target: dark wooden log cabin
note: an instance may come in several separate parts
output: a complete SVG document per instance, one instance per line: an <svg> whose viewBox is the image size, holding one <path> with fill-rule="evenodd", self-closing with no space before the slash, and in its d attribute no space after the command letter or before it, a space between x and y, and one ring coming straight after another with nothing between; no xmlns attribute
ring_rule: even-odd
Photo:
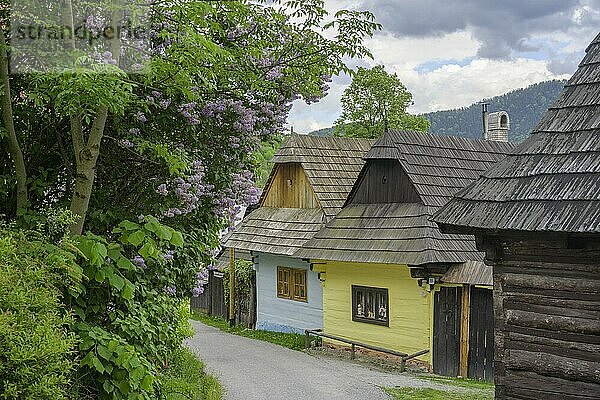
<svg viewBox="0 0 600 400"><path fill-rule="evenodd" d="M443 231L455 233L475 233L479 248L485 251L487 262L493 265L494 282L496 399L543 399L547 400L600 399L600 33L586 50L587 54L557 100L542 119L530 137L509 156L486 172L479 180L461 192L433 217Z"/></svg>

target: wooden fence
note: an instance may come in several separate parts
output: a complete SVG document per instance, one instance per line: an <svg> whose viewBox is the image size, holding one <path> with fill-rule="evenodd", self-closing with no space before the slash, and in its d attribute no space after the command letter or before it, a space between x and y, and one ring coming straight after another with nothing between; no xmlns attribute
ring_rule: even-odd
<svg viewBox="0 0 600 400"><path fill-rule="evenodd" d="M205 314L222 318L229 319L228 301L225 297L223 282L224 273L219 271L210 271L208 281L204 291L200 296L191 299L190 305L192 309ZM256 322L256 282L254 277L251 282L251 288L248 293L236 293L235 303L235 324L244 326L253 330Z"/></svg>

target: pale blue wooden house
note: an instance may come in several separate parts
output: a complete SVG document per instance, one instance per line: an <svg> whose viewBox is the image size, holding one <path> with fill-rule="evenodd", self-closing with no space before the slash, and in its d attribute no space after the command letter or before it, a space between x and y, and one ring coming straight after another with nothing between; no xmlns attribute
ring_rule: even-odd
<svg viewBox="0 0 600 400"><path fill-rule="evenodd" d="M322 328L323 324L322 285L319 275L311 270L309 261L291 257L304 243L312 238L342 207L364 163L363 157L374 141L364 139L292 135L282 146L273 158L274 166L257 209L251 212L230 236L224 246L251 252L256 272L256 301L257 329L285 332L302 332L306 329Z"/></svg>

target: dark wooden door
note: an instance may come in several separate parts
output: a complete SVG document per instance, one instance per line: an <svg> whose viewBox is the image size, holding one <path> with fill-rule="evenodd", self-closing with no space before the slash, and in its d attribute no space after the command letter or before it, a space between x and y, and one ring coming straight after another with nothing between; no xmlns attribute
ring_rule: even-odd
<svg viewBox="0 0 600 400"><path fill-rule="evenodd" d="M493 381L494 377L494 369L493 365L494 355L494 327L493 304L493 294L492 290L477 288L471 288L470 305L469 338L468 373L469 378L483 379L489 381Z"/></svg>
<svg viewBox="0 0 600 400"><path fill-rule="evenodd" d="M435 292L434 303L434 321L433 362L434 372L440 375L449 376L457 376L459 372L460 348L460 336L461 300L462 288L458 287L442 287L439 292Z"/></svg>

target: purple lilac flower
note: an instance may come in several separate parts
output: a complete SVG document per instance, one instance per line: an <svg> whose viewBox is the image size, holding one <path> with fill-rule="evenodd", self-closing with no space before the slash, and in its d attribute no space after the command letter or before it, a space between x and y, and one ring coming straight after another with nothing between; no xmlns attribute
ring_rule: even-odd
<svg viewBox="0 0 600 400"><path fill-rule="evenodd" d="M164 259L169 261L174 259L174 251L172 250L168 250L164 255Z"/></svg>
<svg viewBox="0 0 600 400"><path fill-rule="evenodd" d="M145 261L144 258L139 255L138 255L134 257L133 261L137 266L145 269L146 267Z"/></svg>
<svg viewBox="0 0 600 400"><path fill-rule="evenodd" d="M156 191L158 193L164 196L165 194L166 196L168 192L166 184L162 183L164 184L159 185L159 186Z"/></svg>
<svg viewBox="0 0 600 400"><path fill-rule="evenodd" d="M144 113L140 111L135 116L138 121L143 123L147 121L147 119Z"/></svg>
<svg viewBox="0 0 600 400"><path fill-rule="evenodd" d="M192 297L197 297L203 293L204 291L204 287L202 286L198 286L200 287L194 287L192 290Z"/></svg>
<svg viewBox="0 0 600 400"><path fill-rule="evenodd" d="M171 285L169 286L165 286L163 289L163 290L167 295L171 296L175 296L177 291L175 286Z"/></svg>
<svg viewBox="0 0 600 400"><path fill-rule="evenodd" d="M130 134L135 135L139 135L140 133L140 129L138 128L131 128L129 131Z"/></svg>
<svg viewBox="0 0 600 400"><path fill-rule="evenodd" d="M134 147L134 144L130 141L127 139L122 139L119 141L119 145L124 148L130 148Z"/></svg>

